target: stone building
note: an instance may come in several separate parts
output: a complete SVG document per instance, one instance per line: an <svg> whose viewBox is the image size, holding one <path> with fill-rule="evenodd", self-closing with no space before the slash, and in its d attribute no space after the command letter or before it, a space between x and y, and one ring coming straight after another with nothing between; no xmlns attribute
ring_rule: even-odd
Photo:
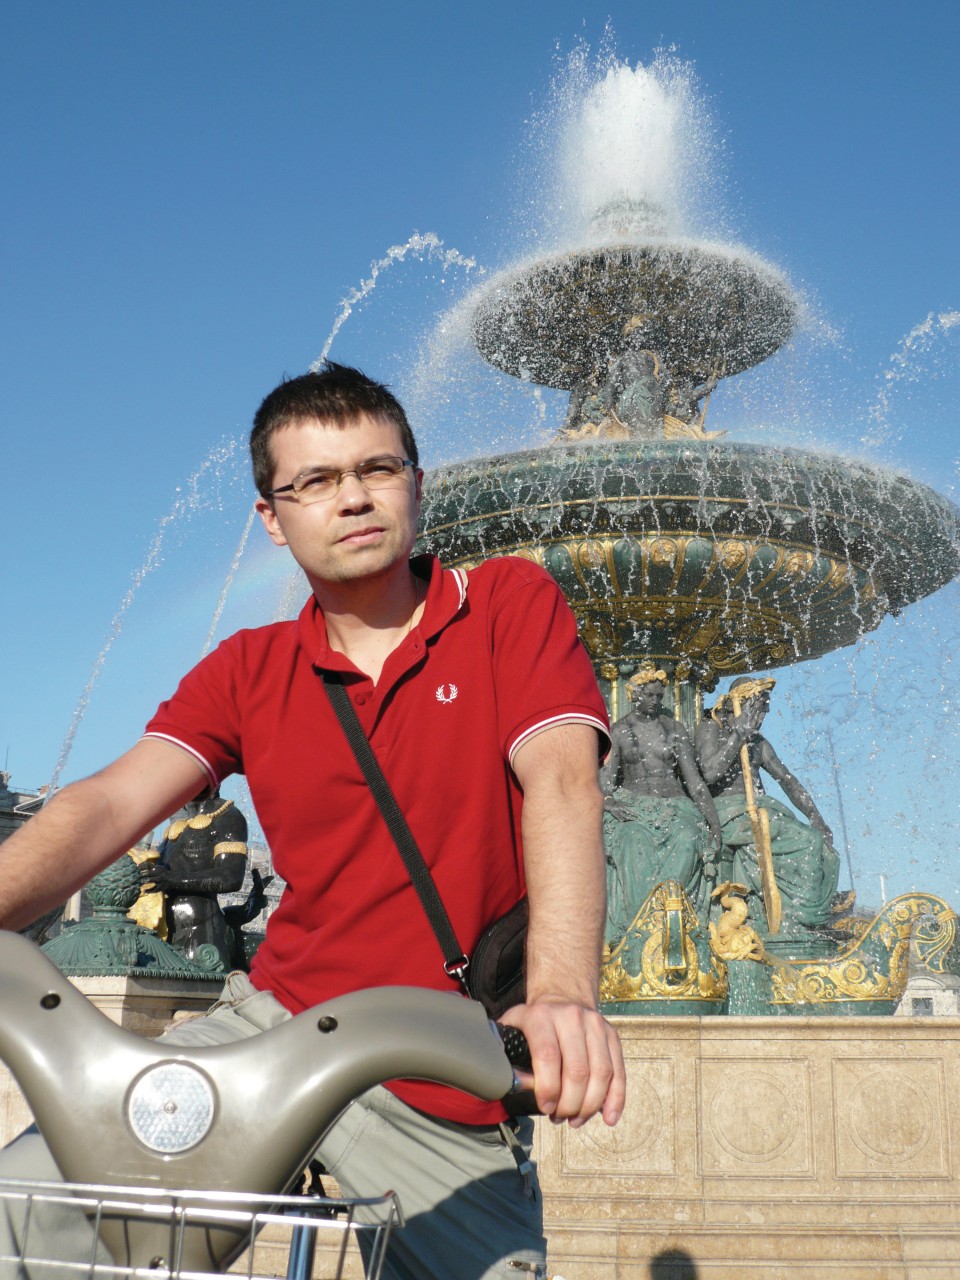
<svg viewBox="0 0 960 1280"><path fill-rule="evenodd" d="M46 787L36 790L25 790L10 787L10 773L0 770L0 843L10 836L42 806L45 797Z"/></svg>

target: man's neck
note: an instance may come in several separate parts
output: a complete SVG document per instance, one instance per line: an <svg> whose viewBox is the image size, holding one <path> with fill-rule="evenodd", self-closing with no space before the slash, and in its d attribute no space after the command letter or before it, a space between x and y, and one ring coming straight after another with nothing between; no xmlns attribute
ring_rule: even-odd
<svg viewBox="0 0 960 1280"><path fill-rule="evenodd" d="M386 659L400 645L422 616L427 584L413 574L406 561L398 570L385 577L340 583L313 583L314 594L324 614L328 641L331 649L343 653L360 670L377 682Z"/></svg>

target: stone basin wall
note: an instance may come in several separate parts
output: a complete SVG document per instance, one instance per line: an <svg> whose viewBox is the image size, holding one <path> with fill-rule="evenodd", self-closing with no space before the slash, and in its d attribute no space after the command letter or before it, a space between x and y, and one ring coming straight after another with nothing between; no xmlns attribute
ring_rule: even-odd
<svg viewBox="0 0 960 1280"><path fill-rule="evenodd" d="M627 1057L631 1092L625 1117L614 1131L595 1120L577 1132L545 1124L538 1126L538 1156L554 1269L569 1280L948 1280L960 1276L960 1018L729 1018L616 1019Z"/></svg>

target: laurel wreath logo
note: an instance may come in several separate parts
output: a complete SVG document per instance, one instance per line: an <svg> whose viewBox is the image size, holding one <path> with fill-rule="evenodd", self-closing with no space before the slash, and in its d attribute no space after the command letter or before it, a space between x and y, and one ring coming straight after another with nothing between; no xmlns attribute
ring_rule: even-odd
<svg viewBox="0 0 960 1280"><path fill-rule="evenodd" d="M445 685L443 684L437 688L436 695L437 700L441 703L446 704L452 703L458 697L458 687L454 684Z"/></svg>

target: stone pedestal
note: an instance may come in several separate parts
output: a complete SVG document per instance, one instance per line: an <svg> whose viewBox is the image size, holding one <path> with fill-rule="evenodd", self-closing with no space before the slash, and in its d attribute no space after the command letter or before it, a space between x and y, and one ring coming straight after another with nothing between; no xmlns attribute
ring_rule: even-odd
<svg viewBox="0 0 960 1280"><path fill-rule="evenodd" d="M553 1270L572 1280L929 1280L960 1276L960 1018L655 1018L617 1021L631 1076L628 1110L614 1131L596 1120L578 1131L538 1124L538 1157Z"/></svg>

